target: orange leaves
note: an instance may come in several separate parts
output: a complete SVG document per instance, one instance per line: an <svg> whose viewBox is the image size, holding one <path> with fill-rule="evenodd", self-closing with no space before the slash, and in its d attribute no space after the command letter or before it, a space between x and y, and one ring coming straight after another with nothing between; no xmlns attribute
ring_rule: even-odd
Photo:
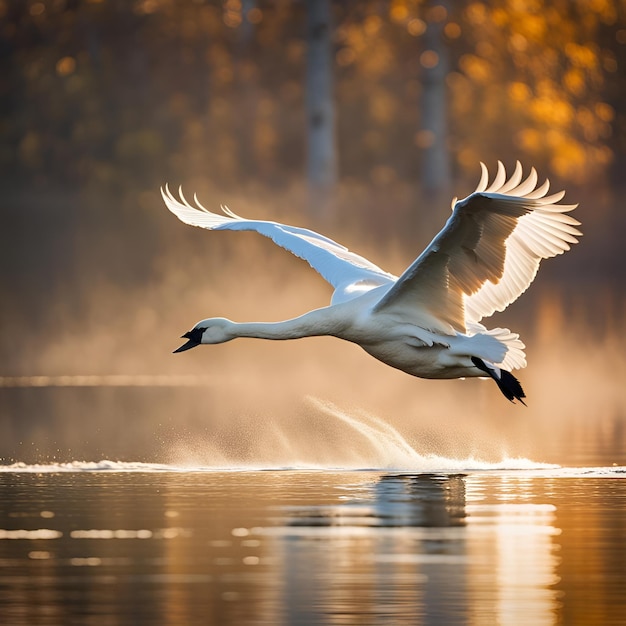
<svg viewBox="0 0 626 626"><path fill-rule="evenodd" d="M575 66L585 69L590 70L597 68L598 64L598 53L596 45L590 44L584 45L572 42L568 42L565 46L564 52L570 63Z"/></svg>
<svg viewBox="0 0 626 626"><path fill-rule="evenodd" d="M470 83L462 86L466 98L472 98L471 110L466 101L456 107L465 109L465 115L473 115L478 128L471 135L476 142L480 135L492 146L502 142L505 151L506 136L490 136L496 120L510 129L510 136L516 149L531 154L536 161L546 160L559 175L581 182L595 177L612 156L606 141L610 134L614 111L603 99L604 72L616 70L615 56L598 45L596 38L602 23L609 23L611 13L605 1L558 5L542 0L493 0L489 2L473 2L466 7L464 17L473 28L474 51L461 56L458 66ZM453 92L454 97L463 98L462 94Z"/></svg>
<svg viewBox="0 0 626 626"><path fill-rule="evenodd" d="M488 83L493 76L493 70L491 64L486 60L477 55L467 54L462 56L459 62L460 69L474 82L482 84Z"/></svg>

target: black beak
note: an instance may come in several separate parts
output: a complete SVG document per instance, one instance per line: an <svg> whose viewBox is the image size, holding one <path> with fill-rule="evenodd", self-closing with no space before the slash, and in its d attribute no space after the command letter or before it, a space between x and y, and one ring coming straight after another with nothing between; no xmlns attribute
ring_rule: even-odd
<svg viewBox="0 0 626 626"><path fill-rule="evenodd" d="M177 353L185 351L200 345L200 342L195 340L192 331L186 333L180 338L186 338L189 340L184 344L180 346L180 347L173 351L173 353Z"/></svg>

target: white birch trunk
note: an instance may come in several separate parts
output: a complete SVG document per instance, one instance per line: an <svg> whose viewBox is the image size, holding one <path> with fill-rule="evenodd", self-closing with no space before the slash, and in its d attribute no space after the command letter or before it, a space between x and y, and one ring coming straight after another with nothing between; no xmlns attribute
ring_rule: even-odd
<svg viewBox="0 0 626 626"><path fill-rule="evenodd" d="M422 156L421 181L424 192L431 195L446 194L449 190L451 177L448 145L447 94L446 79L449 69L448 51L443 36L444 19L440 21L430 21L424 35L424 48L423 79L423 87L421 103L421 120ZM438 61L432 66L430 62L434 58ZM444 2L437 3L444 6Z"/></svg>
<svg viewBox="0 0 626 626"><path fill-rule="evenodd" d="M306 87L307 137L307 175L310 188L317 200L327 200L337 180L337 159L333 89L332 19L330 0L308 0L306 4L307 14L307 64Z"/></svg>

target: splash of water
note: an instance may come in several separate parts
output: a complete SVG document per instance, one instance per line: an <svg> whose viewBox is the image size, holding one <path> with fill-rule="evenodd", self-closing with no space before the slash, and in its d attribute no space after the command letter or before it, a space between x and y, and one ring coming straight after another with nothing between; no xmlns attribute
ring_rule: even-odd
<svg viewBox="0 0 626 626"><path fill-rule="evenodd" d="M435 454L420 454L411 446L400 432L388 423L377 417L360 411L358 418L345 412L329 402L310 397L309 399L315 406L326 414L343 422L356 434L362 437L369 446L363 453L362 460L368 467L389 470L429 472L447 472L477 470L523 470L556 468L556 465L535 462L528 459L507 457L497 462L488 462L472 457L461 459L446 458Z"/></svg>
<svg viewBox="0 0 626 626"><path fill-rule="evenodd" d="M99 461L76 461L56 463L26 464L28 463L18 462L6 465L0 465L0 473L39 473L43 474L52 473L77 472L148 472L171 471L183 471L182 467L178 468L172 465L137 462L127 462L107 460Z"/></svg>
<svg viewBox="0 0 626 626"><path fill-rule="evenodd" d="M342 440L356 443L351 448L351 460L337 464L313 463L304 459L294 462L293 458L302 459L302 441L294 441L284 433L273 433L274 440L280 440L286 457L285 463L270 462L250 463L230 462L221 454L217 463L182 462L169 464L110 461L76 461L64 463L36 464L15 463L10 465L0 465L0 472L45 473L68 472L172 472L291 470L319 471L324 470L348 471L363 470L401 472L442 473L476 471L531 471L557 469L556 465L538 463L528 459L506 457L495 463L469 457L460 459L448 458L434 454L419 454L396 428L376 416L361 411L357 416L342 410L330 402L309 396L308 401L320 412L347 427L348 431ZM343 458L346 454L338 453Z"/></svg>
<svg viewBox="0 0 626 626"><path fill-rule="evenodd" d="M0 465L0 473L19 473L42 474L105 472L118 473L180 473L278 471L364 471L357 468L347 468L331 470L311 467L301 468L271 467L263 468L246 465L228 467L196 466L103 460L98 462L76 461L65 463L34 464L16 463L9 465ZM433 460L432 467L425 467L401 470L385 470L394 474L413 473L460 473L491 472L497 475L523 475L530 478L626 478L626 467L562 467L532 462L526 459L505 459L497 463L487 463L471 459L459 460L445 459L439 456L432 459L440 458L445 462L441 466ZM379 472L382 468L369 470Z"/></svg>

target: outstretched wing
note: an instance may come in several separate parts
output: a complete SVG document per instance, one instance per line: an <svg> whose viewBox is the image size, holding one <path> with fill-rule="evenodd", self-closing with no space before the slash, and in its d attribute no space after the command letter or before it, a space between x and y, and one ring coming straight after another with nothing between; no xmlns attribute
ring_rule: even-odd
<svg viewBox="0 0 626 626"><path fill-rule="evenodd" d="M166 207L182 221L187 224L212 230L254 231L269 238L278 245L304 260L337 290L348 290L350 286L360 282L373 286L392 283L396 278L361 256L351 252L345 247L313 231L269 221L250 220L239 217L223 205L224 216L209 211L199 203L198 199L194 196L196 206L189 204L179 189L180 201L176 199L166 185L161 191Z"/></svg>
<svg viewBox="0 0 626 626"><path fill-rule="evenodd" d="M577 227L579 222L566 214L578 205L558 205L565 192L547 196L549 181L537 187L537 175L534 167L526 179L522 181L522 167L519 161L511 178L507 180L504 166L499 162L496 177L489 187L487 168L481 162L482 176L476 191L466 198L453 204L453 213L443 229L417 259L403 274L377 305L377 310L390 309L408 314L417 308L439 329L449 332L453 330L465 331L467 324L479 322L482 318L503 310L526 290L535 277L541 260L560 254L569 249L581 234Z"/></svg>

